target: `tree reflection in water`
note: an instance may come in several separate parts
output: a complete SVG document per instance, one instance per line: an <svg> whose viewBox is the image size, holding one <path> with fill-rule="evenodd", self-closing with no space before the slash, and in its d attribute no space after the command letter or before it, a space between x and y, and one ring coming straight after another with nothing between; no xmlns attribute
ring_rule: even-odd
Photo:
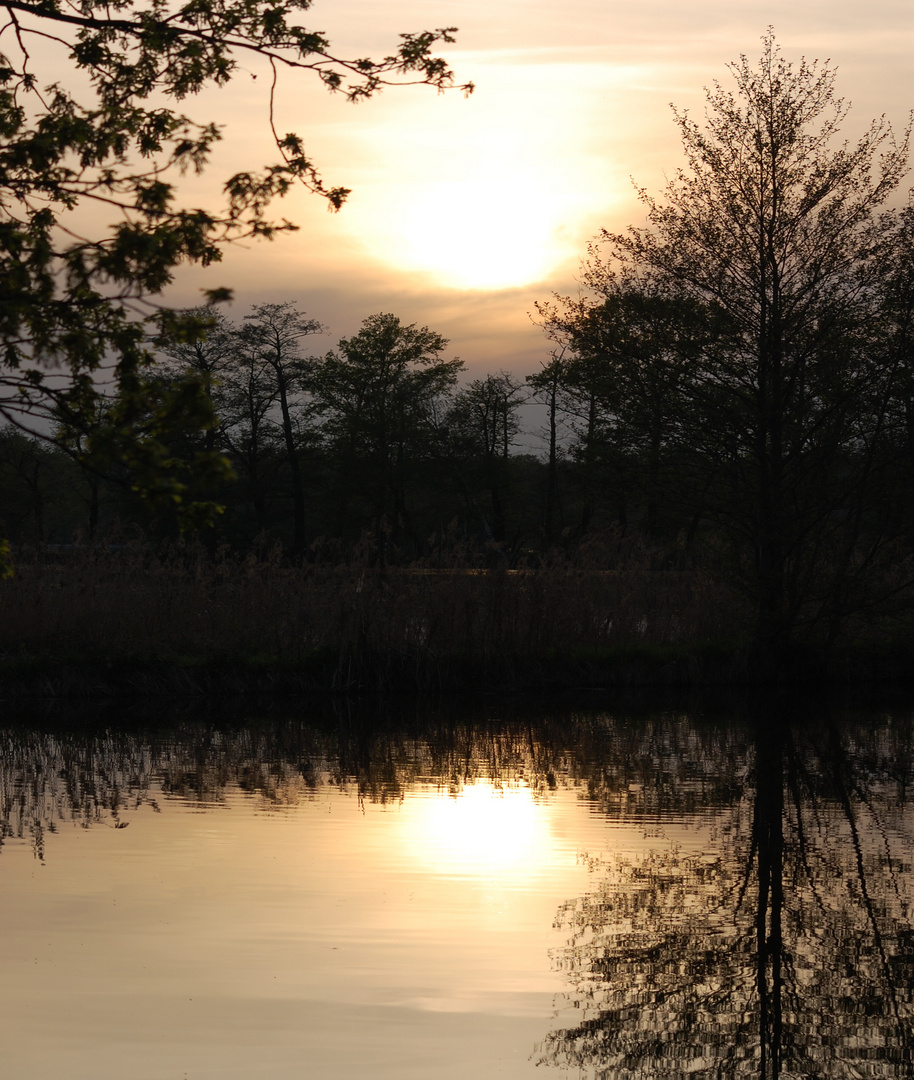
<svg viewBox="0 0 914 1080"><path fill-rule="evenodd" d="M912 763L909 728L887 725L861 737L828 722L814 730L767 718L753 725L753 769L746 776L743 793L718 820L713 850L699 856L655 847L645 857L608 859L598 891L562 906L556 922L572 934L555 961L572 985L563 1004L575 1022L552 1032L538 1050L538 1063L577 1068L578 1075L611 1080L693 1077L821 1078L910 1077L914 1057L914 932L911 927L911 813L906 801Z"/></svg>
<svg viewBox="0 0 914 1080"><path fill-rule="evenodd" d="M327 715L280 720L172 718L166 727L159 721L19 725L0 732L0 839L27 838L43 859L48 834L65 825L120 824L142 805L172 798L214 808L238 790L277 809L310 799L325 785L345 790L368 802L398 802L416 783L455 793L478 779L525 784L540 799L557 787L573 787L595 811L655 833L666 821L709 826L706 850L646 845L646 854L594 863L603 883L593 893L564 905L557 920L571 935L555 961L570 981L562 1015L572 1015L539 1046L534 1059L601 1080L753 1077L763 1080L909 1077L914 1056L914 931L911 927L913 814L906 803L914 769L911 720L892 717L815 725L775 721L770 714L753 724L709 724L675 713L640 715L553 714L492 722L488 709L432 712L424 703L412 713L370 713L336 703Z"/></svg>
<svg viewBox="0 0 914 1080"><path fill-rule="evenodd" d="M45 859L48 836L67 826L119 825L129 822L130 813L147 804L159 810L159 799L177 799L213 809L225 804L229 793L244 793L275 809L309 800L324 786L348 792L369 803L399 803L414 784L434 784L456 795L464 785L480 779L497 782L523 782L538 797L559 783L584 783L568 764L576 760L577 724L568 718L491 722L485 706L455 712L449 707L436 711L424 703L393 711L338 701L311 710L308 718L220 715L215 722L192 713L160 717L160 710L86 719L61 712L37 724L19 723L0 730L0 853L6 840L29 840L37 858Z"/></svg>

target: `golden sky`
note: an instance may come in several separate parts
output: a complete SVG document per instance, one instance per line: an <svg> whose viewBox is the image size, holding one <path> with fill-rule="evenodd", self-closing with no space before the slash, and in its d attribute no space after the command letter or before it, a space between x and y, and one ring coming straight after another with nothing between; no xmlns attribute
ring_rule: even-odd
<svg viewBox="0 0 914 1080"><path fill-rule="evenodd" d="M340 214L329 215L320 200L298 191L279 209L301 227L299 233L234 251L213 271L183 275L172 299L193 303L204 285L230 284L237 296L227 314L238 319L257 301L292 300L329 327L327 349L376 311L389 311L442 333L475 376L504 367L527 375L548 358L548 344L529 318L536 301L577 289L576 274L588 240L602 227L619 229L642 220L632 180L657 194L682 161L669 103L701 113L704 85L727 80L726 63L744 52L754 60L770 24L787 58L830 59L838 68L838 92L855 104L845 130L851 138L883 112L900 129L914 100L911 69L913 15L908 0L877 0L864 6L843 0L699 0L644 0L636 4L589 0L399 0L316 0L306 22L328 34L340 55L384 55L401 32L457 25L458 42L444 50L460 82L472 80L478 87L470 99L421 87L392 90L356 107L325 93L314 80L286 75L280 82L277 128L299 132L328 183L354 189ZM191 115L225 123L225 138L212 167L191 189L205 198L231 170L274 160L266 120L267 74L250 65L225 89L188 103Z"/></svg>

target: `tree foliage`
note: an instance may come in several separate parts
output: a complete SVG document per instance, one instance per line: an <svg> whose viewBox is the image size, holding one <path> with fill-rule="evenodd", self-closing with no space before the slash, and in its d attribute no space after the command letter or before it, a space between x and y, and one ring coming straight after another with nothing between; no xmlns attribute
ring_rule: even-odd
<svg viewBox="0 0 914 1080"><path fill-rule="evenodd" d="M464 363L457 358L448 360L440 358L448 343L444 337L424 326L405 325L394 314L380 313L366 319L357 335L339 341L338 349L317 360L311 381L315 407L322 418L322 428L337 467L340 525L345 532L357 486L367 504L356 516L379 532L388 529L399 535L407 528L409 516L404 479L417 458L427 454L432 431L431 421L436 403L452 390Z"/></svg>
<svg viewBox="0 0 914 1080"><path fill-rule="evenodd" d="M518 413L525 399L524 385L509 372L503 371L470 381L455 394L444 424L447 441L447 459L459 477L459 481L489 540L498 545L503 545L507 538L505 501L511 487L518 487L516 477L512 477L511 453L520 432ZM484 511L474 496L467 478L468 474L478 477L487 494L488 509Z"/></svg>
<svg viewBox="0 0 914 1080"><path fill-rule="evenodd" d="M258 533L267 527L267 492L283 483L292 506L293 550L300 554L304 543L305 521L305 496L300 455L313 434L313 424L307 414L310 362L302 351L302 339L325 330L320 322L306 317L293 303L258 303L239 326L220 314L210 315L211 325L205 337L190 340L161 338L158 344L163 357L157 365L169 386L199 382L214 405L215 423L202 435L205 447L226 456L246 489L246 498L253 510ZM202 308L190 314L206 319L209 313Z"/></svg>
<svg viewBox="0 0 914 1080"><path fill-rule="evenodd" d="M336 57L326 37L299 24L311 0L193 0L174 6L159 0L128 0L115 6L92 0L74 6L57 1L4 0L0 32L0 416L24 427L52 413L86 433L98 453L135 460L137 487L180 497L180 487L168 483L169 453L158 438L174 422L168 410L176 410L203 428L210 422L204 398L192 409L184 398L161 400L151 421L142 406L151 358L150 329L193 342L205 326L198 317L184 318L155 302L180 265L218 263L225 245L244 237L272 237L295 226L269 217L269 203L299 182L339 209L348 189L325 184L297 134L280 134L273 125L273 101L280 70L312 75L327 89L355 102L392 83L421 82L443 89L453 84L453 73L433 47L453 40L453 29L402 35L391 54L380 59ZM272 127L278 158L258 172L243 171L225 180L221 209L183 206L178 179L182 173L203 171L222 132L215 124L185 114L181 102L207 87L226 85L252 56L263 62L271 74L263 121ZM117 403L104 428L97 421L101 378L114 387ZM99 235L93 223L101 213L111 222ZM225 299L230 291L214 287L209 299ZM144 410L147 420L141 432L131 426Z"/></svg>
<svg viewBox="0 0 914 1080"><path fill-rule="evenodd" d="M309 388L311 363L301 355L301 343L304 338L325 331L323 325L316 320L307 318L291 304L266 303L257 305L252 313L245 317L245 325L239 334L239 341L251 362L261 365L274 392L278 412L277 423L282 443L284 462L289 477L293 510L293 551L301 554L305 543L305 499L302 474L299 459L303 425L293 409L297 401Z"/></svg>

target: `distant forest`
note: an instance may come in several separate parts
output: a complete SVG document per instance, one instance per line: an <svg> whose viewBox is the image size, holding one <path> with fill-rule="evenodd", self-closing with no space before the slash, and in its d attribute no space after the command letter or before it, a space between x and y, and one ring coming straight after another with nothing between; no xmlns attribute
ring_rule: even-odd
<svg viewBox="0 0 914 1080"><path fill-rule="evenodd" d="M324 327L291 304L263 303L239 323L201 308L196 314L208 329L197 341L159 341L158 360L146 386L152 416L157 402L203 386L214 408L210 422L173 426L166 439L170 457L183 463L188 489L181 500L209 500L220 510L200 535L208 545L239 551L280 549L291 556L311 560L335 559L353 545L369 545L380 562L402 566L444 547L476 552L484 563L511 567L527 554L574 543L593 528L611 522L636 525L651 511L637 495L635 477L617 486L594 451L594 435L579 423L592 407L576 392L541 372L524 380L504 371L460 383L463 362L445 357L448 341L427 327L403 324L394 314L379 314L365 320L359 332L324 355L312 355ZM8 425L0 431L0 530L21 552L63 545L176 539L180 524L168 501L143 499L132 490L130 468L93 455L86 433L60 421L50 442ZM520 408L533 399L547 406L555 431L549 458L522 449L532 441L521 427Z"/></svg>

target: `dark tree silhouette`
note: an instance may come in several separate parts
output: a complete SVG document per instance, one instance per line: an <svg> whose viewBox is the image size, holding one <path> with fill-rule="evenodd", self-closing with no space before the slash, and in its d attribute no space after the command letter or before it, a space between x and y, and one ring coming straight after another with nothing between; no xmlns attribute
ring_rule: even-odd
<svg viewBox="0 0 914 1080"><path fill-rule="evenodd" d="M305 499L303 477L299 458L304 431L308 427L302 420L300 405L309 385L313 365L302 356L302 342L305 337L324 332L325 327L316 320L307 318L290 303L278 304L257 304L251 314L245 317L245 324L236 337L241 351L268 376L272 386L272 394L279 411L277 423L291 489L293 510L293 554L301 555L305 545Z"/></svg>
<svg viewBox="0 0 914 1080"><path fill-rule="evenodd" d="M406 497L406 478L416 459L426 455L433 428L431 423L438 400L451 391L464 364L458 359L441 359L448 341L427 327L404 325L396 315L380 313L366 319L357 335L339 342L338 349L315 361L311 384L315 406L322 420L322 429L335 464L337 478L339 532L345 535L354 517L364 529L367 524L376 534L383 563L387 536L396 540L411 536L410 513ZM358 496L366 504L361 509L353 506Z"/></svg>
<svg viewBox="0 0 914 1080"><path fill-rule="evenodd" d="M742 58L730 66L735 92L716 85L708 92L705 124L676 111L687 163L658 200L642 192L650 225L620 234L603 233L584 275L595 301L580 311L564 306L583 359L602 367L611 393L597 393L608 441L640 427L648 488L658 476L664 443L674 443L680 489L711 522L730 577L755 608L752 642L756 663L773 671L799 638L831 645L849 614L889 593L881 578L894 532L878 507L894 422L893 406L910 380L896 334L888 333L883 278L891 265L895 284L910 283L910 275L895 273L903 259L902 214L880 211L906 173L910 125L896 138L886 120L875 121L855 144L838 141L849 107L835 95L834 71L826 64L785 61L769 32L757 67ZM901 332L908 307L893 294L894 326ZM669 320L679 304L693 315ZM594 328L607 338L592 345Z"/></svg>

